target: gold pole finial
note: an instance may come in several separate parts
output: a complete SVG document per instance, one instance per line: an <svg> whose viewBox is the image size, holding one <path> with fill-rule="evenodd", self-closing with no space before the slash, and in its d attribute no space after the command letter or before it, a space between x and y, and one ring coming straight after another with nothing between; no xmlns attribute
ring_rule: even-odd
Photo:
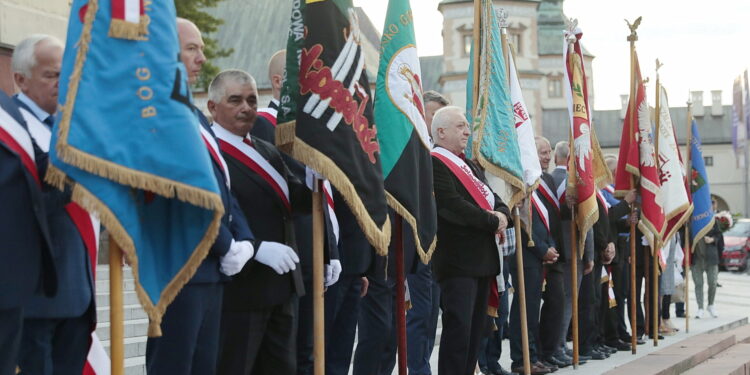
<svg viewBox="0 0 750 375"><path fill-rule="evenodd" d="M642 20L642 16L639 16L632 24L626 19L625 21L627 24L631 32L627 39L629 42L633 42L638 40L637 32L636 31L640 24Z"/></svg>

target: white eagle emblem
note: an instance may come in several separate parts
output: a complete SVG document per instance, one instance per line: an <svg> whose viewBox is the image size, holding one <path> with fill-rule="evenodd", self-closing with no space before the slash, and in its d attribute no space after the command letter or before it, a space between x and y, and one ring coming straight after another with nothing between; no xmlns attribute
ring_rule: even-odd
<svg viewBox="0 0 750 375"><path fill-rule="evenodd" d="M575 154L578 159L578 166L582 171L586 172L585 165L585 159L589 157L592 147L591 143L590 128L586 122L581 123L579 129L581 134L574 140Z"/></svg>
<svg viewBox="0 0 750 375"><path fill-rule="evenodd" d="M650 113L647 101L645 95L643 100L640 104L638 110L638 122L640 159L640 164L646 167L654 167L655 163L654 148L651 130L651 124Z"/></svg>

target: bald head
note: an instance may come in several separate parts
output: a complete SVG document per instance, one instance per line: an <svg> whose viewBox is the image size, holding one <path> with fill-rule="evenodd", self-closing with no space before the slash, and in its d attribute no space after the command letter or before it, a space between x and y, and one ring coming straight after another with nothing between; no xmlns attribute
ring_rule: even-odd
<svg viewBox="0 0 750 375"><path fill-rule="evenodd" d="M272 87L272 95L275 99L279 99L284 76L284 74L286 63L286 50L282 49L274 53L274 54L270 59L268 65L268 74Z"/></svg>
<svg viewBox="0 0 750 375"><path fill-rule="evenodd" d="M205 45L202 38L201 33L197 26L192 21L182 18L177 18L177 25L180 47L180 60L185 66L188 77L189 83L194 84L199 76L202 66L206 62L206 58L203 52Z"/></svg>
<svg viewBox="0 0 750 375"><path fill-rule="evenodd" d="M543 171L547 171L549 167L549 163L551 159L552 151L550 143L548 139L544 137L540 136L536 136L535 139L536 146L539 160Z"/></svg>

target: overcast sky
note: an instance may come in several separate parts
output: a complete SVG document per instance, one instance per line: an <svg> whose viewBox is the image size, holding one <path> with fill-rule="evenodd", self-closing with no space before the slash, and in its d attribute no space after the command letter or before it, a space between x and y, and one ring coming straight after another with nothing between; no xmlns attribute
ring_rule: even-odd
<svg viewBox="0 0 750 375"><path fill-rule="evenodd" d="M643 75L655 79L655 59L659 58L664 65L660 71L661 81L668 91L671 106L684 106L690 90L704 90L704 104L710 105L710 90L723 90L723 104L731 104L731 91L734 78L750 65L750 0L714 0L708 1L686 0L565 0L564 9L567 16L577 18L584 35L582 41L588 50L596 56L594 63L594 83L596 94L595 109L611 109L620 107L619 95L629 92L629 47L626 38L629 32L623 18L631 20L643 15L643 22L638 30L639 40L636 44ZM439 0L411 0L417 32L417 45L420 55L442 55L442 14L436 10ZM387 0L354 0L355 5L363 7L377 28L382 28L387 8ZM649 88L650 98L654 97L652 84Z"/></svg>

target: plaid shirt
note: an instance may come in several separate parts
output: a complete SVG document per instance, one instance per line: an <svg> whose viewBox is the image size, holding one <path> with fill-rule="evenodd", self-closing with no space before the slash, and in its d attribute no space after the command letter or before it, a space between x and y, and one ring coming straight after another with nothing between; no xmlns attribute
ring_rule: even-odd
<svg viewBox="0 0 750 375"><path fill-rule="evenodd" d="M516 237L514 228L509 228L505 230L505 240L500 246L502 256L507 256L515 254L516 246Z"/></svg>

